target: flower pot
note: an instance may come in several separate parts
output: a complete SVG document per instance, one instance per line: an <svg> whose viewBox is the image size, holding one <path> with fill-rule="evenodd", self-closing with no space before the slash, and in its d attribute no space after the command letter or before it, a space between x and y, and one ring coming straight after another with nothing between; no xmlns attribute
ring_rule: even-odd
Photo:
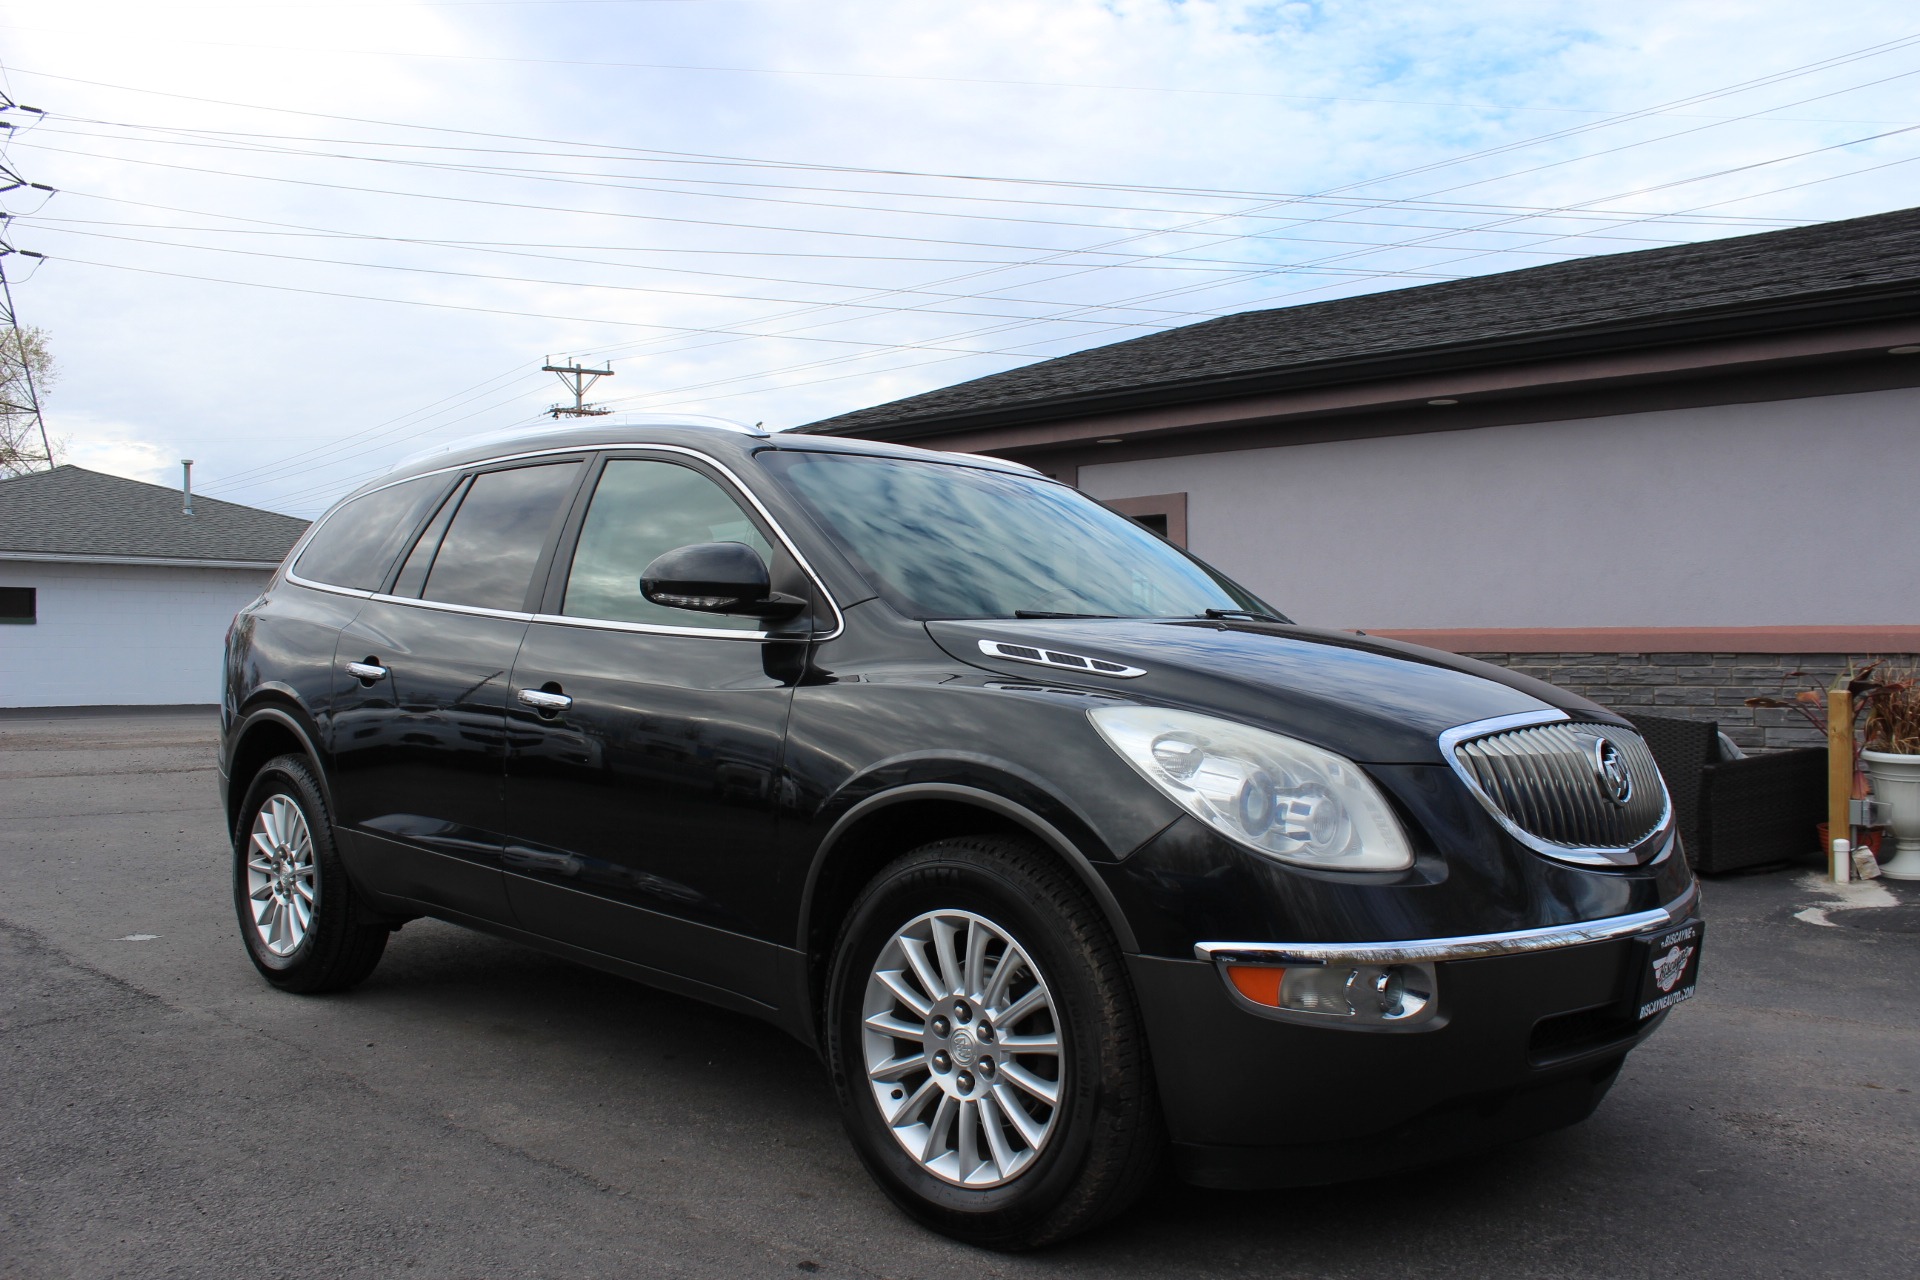
<svg viewBox="0 0 1920 1280"><path fill-rule="evenodd" d="M1873 783L1874 797L1890 806L1889 834L1894 838L1893 856L1882 864L1882 873L1891 879L1920 880L1920 755L1893 754L1866 750L1860 754Z"/></svg>

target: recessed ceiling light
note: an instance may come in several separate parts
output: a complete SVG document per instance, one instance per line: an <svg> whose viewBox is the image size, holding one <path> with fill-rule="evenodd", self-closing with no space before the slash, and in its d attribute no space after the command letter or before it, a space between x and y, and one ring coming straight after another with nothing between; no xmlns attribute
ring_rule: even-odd
<svg viewBox="0 0 1920 1280"><path fill-rule="evenodd" d="M1122 437L1103 437L1097 439L1096 443L1103 445L1110 445L1122 443Z"/></svg>
<svg viewBox="0 0 1920 1280"><path fill-rule="evenodd" d="M1896 346L1889 349L1889 354L1904 355L1920 354L1920 344L1915 344L1911 345L1906 345Z"/></svg>
<svg viewBox="0 0 1920 1280"><path fill-rule="evenodd" d="M1435 399L1430 399L1427 403L1434 406L1448 406L1455 405L1459 403L1458 399L1448 398L1437 398Z"/></svg>

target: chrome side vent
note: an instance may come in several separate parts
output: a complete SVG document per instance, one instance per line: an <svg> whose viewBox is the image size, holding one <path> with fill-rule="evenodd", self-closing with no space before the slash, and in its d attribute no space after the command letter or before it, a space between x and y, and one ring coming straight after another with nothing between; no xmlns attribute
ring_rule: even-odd
<svg viewBox="0 0 1920 1280"><path fill-rule="evenodd" d="M1000 641L980 640L977 647L986 655L1035 665L1120 678L1134 678L1146 674L1145 670L1115 662L1032 646Z"/></svg>
<svg viewBox="0 0 1920 1280"><path fill-rule="evenodd" d="M1485 807L1523 844L1553 858L1592 865L1636 865L1662 853L1671 836L1671 803L1650 750L1638 734L1616 726L1573 722L1556 713L1541 713L1463 726L1441 735L1441 748L1448 762Z"/></svg>

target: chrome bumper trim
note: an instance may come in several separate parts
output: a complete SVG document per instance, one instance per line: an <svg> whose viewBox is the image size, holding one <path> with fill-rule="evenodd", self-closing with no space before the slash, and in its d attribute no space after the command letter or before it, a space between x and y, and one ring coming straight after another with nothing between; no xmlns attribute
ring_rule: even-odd
<svg viewBox="0 0 1920 1280"><path fill-rule="evenodd" d="M1268 965L1317 965L1341 963L1402 963L1447 961L1519 954L1583 945L1655 930L1685 917L1698 905L1697 884L1666 907L1594 921L1500 933L1444 938L1354 943L1280 943L1202 942L1194 945L1195 958L1211 962Z"/></svg>

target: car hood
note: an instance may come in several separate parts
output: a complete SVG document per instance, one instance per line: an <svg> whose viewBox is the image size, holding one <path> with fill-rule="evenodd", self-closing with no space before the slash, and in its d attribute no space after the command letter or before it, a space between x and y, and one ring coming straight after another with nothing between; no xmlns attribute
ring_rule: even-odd
<svg viewBox="0 0 1920 1280"><path fill-rule="evenodd" d="M1497 666L1379 637L1282 624L1188 619L1066 619L1058 620L945 620L926 623L934 640L953 657L1021 682L1092 688L1125 699L1190 709L1272 729L1361 761L1377 763L1444 763L1436 740L1442 731L1462 724L1512 714L1560 710L1580 718L1625 724L1618 716L1583 698ZM1020 661L982 651L981 640L1029 646L1145 670L1135 678L1110 677Z"/></svg>

